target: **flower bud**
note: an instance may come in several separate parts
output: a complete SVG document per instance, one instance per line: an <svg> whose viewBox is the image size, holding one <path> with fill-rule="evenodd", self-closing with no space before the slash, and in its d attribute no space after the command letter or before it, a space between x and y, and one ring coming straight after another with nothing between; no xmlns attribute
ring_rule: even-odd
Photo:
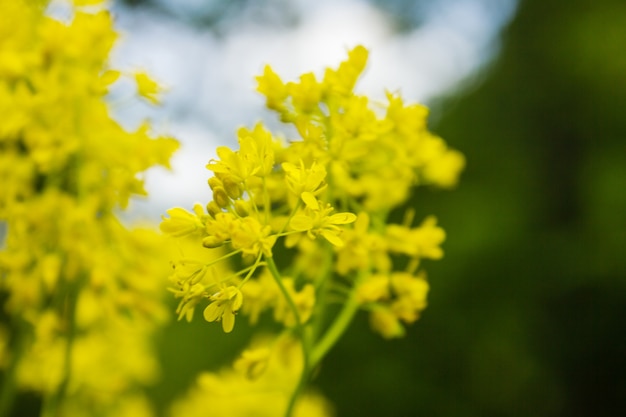
<svg viewBox="0 0 626 417"><path fill-rule="evenodd" d="M216 177L212 177L208 179L208 185L210 186L211 190L215 190L216 187L223 187L223 184L221 180Z"/></svg>
<svg viewBox="0 0 626 417"><path fill-rule="evenodd" d="M240 200L236 200L234 204L236 213L241 217L245 217L249 216L250 210L250 206L249 202Z"/></svg>
<svg viewBox="0 0 626 417"><path fill-rule="evenodd" d="M221 208L225 208L229 206L230 204L230 199L227 194L224 188L222 187L216 187L213 191L213 198L216 204Z"/></svg>
<svg viewBox="0 0 626 417"><path fill-rule="evenodd" d="M215 236L206 236L202 241L202 245L206 248L215 248L219 247L223 245L223 240Z"/></svg>
<svg viewBox="0 0 626 417"><path fill-rule="evenodd" d="M227 178L223 181L223 185L226 192L229 197L234 200L239 198L241 197L243 192L243 188L241 184L234 181L228 178Z"/></svg>
<svg viewBox="0 0 626 417"><path fill-rule="evenodd" d="M207 205L207 211L211 217L215 218L216 215L222 212L221 208L219 207L215 201L210 201Z"/></svg>

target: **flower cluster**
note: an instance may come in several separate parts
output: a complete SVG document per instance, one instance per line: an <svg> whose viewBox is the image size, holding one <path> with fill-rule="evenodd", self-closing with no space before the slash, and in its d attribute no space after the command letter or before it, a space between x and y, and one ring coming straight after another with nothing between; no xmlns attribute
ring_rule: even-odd
<svg viewBox="0 0 626 417"><path fill-rule="evenodd" d="M72 16L65 23L45 15L45 1L0 1L0 185L0 232L4 230L0 250L0 289L7 319L0 329L0 361L3 371L0 414L9 413L14 392L25 390L41 394L46 415L90 415L95 408L102 415L151 415L148 404L139 387L155 380L159 369L148 340L156 325L168 316L161 299L162 288L154 278L161 275L158 259L165 255L166 244L155 231L124 227L115 212L126 207L132 195L144 195L142 172L155 165L166 165L177 144L173 139L152 137L148 123L129 133L111 118L106 99L109 87L120 75L136 79L138 96L154 102L157 92L145 74L123 73L108 66L108 55L117 37L108 11L92 7L100 1L77 0L72 7Z"/></svg>
<svg viewBox="0 0 626 417"><path fill-rule="evenodd" d="M414 322L426 305L428 286L421 264L422 259L440 259L445 233L431 216L415 226L410 209L402 224L389 223L390 213L404 206L415 187L424 185L445 188L453 187L464 164L464 157L427 129L428 110L422 105L406 105L400 96L388 92L385 103L372 102L366 97L354 93L354 87L367 62L368 50L359 46L348 52L348 58L335 69L327 69L320 79L311 73L302 75L298 81L285 82L268 66L258 78L258 89L266 98L267 107L276 111L282 121L293 125L299 137L281 140L259 123L253 129L241 128L238 133L239 149L218 147L216 159L210 160L206 168L214 174L207 180L214 197L205 205L197 203L192 212L179 208L169 209L160 229L173 237L183 237L206 249L205 259L188 257L175 263L170 288L180 300L178 315L190 320L196 307L203 306L206 321L221 321L225 332L233 331L236 312L240 310L254 324L265 311L273 311L273 318L301 340L304 360L302 379L294 393L295 398L312 370L339 338L358 309L369 311L373 329L386 338L403 336L404 324ZM292 399L285 414L290 415L296 404Z"/></svg>
<svg viewBox="0 0 626 417"><path fill-rule="evenodd" d="M204 417L210 409L210 415L236 417L275 417L283 414L294 386L297 382L303 365L297 341L287 337L283 337L274 340L260 339L253 341L251 348L246 350L236 359L232 368L226 368L216 372L203 372L198 375L192 388L171 406L170 416ZM293 417L320 417L333 415L333 409L329 402L318 391L310 391L299 397L293 411Z"/></svg>

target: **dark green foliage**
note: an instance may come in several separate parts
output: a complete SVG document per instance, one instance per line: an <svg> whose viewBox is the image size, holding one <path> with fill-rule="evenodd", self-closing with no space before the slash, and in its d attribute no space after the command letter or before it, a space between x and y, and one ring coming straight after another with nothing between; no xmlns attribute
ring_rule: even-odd
<svg viewBox="0 0 626 417"><path fill-rule="evenodd" d="M529 0L522 3L504 38L502 51L481 85L440 101L439 125L432 128L467 156L468 164L458 189L452 192L420 193L414 200L419 216L436 212L448 235L445 260L427 265L432 286L429 307L405 340L386 342L369 333L365 321L355 327L328 358L317 381L336 404L340 416L555 416L626 415L626 164L626 53L626 3L620 0L593 2L582 0L564 2Z"/></svg>

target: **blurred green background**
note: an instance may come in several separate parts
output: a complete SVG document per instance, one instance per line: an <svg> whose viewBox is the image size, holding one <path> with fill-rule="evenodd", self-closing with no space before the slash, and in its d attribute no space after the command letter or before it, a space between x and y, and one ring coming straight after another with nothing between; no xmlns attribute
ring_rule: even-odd
<svg viewBox="0 0 626 417"><path fill-rule="evenodd" d="M440 98L433 106L433 130L466 155L468 164L458 188L452 192L420 189L412 202L419 215L436 214L448 234L445 260L425 264L431 284L429 307L403 340L385 341L371 332L363 314L325 361L315 383L335 404L338 416L626 416L626 104L626 3L622 0L574 0L566 1L523 0L504 34L500 53L474 83ZM219 328L197 320L193 324L174 323L160 336L165 382L152 391L163 405L185 390L198 368L214 369L222 358L232 359L248 334L243 323L234 334L224 336Z"/></svg>
<svg viewBox="0 0 626 417"><path fill-rule="evenodd" d="M404 341L382 342L367 332L366 325L360 323L328 359L319 382L335 402L340 415L403 416L626 416L626 125L626 2L619 0L593 2L582 0L564 2L530 0L522 1L504 37L502 51L476 88L443 98L436 107L438 123L431 128L465 153L469 164L455 192L419 192L414 199L416 209L436 213L448 233L445 260L427 265L432 288L429 307Z"/></svg>

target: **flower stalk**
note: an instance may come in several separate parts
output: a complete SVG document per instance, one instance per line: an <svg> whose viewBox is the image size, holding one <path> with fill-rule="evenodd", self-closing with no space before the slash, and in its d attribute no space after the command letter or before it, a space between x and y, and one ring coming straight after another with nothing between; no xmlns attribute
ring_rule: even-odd
<svg viewBox="0 0 626 417"><path fill-rule="evenodd" d="M227 331L231 331L236 309L249 318L251 325L257 325L263 315L271 314L284 330L271 342L243 353L235 368L244 370L244 375L225 374L242 385L242 378L254 377L250 387L253 392L281 392L285 407L279 413L288 417L314 406L308 388L313 372L346 332L359 310L368 312L373 330L386 338L401 337L425 307L428 287L422 261L441 259L445 234L432 215L415 225L410 213L403 224L390 223L388 214L403 208L416 186L453 188L464 165L464 156L426 129L427 108L417 104L405 104L401 96L388 93L384 113L375 110L367 97L356 94L353 89L367 61L368 49L358 46L348 52L348 57L336 69L327 69L320 80L312 73L303 74L298 81L284 83L269 65L257 79L259 92L265 96L267 107L277 112L280 120L294 126L300 138L283 142L261 124L237 131L238 149L221 146L206 167L212 174L208 181L214 196L204 210L199 203L191 213L181 208L170 209L160 226L163 233L206 249L184 274L176 272L171 276L172 291L183 300L184 316L191 319L195 306L215 302L217 296L201 290L219 285L238 289L242 294L227 296L230 307L223 312L212 306L207 321L228 320ZM206 390L208 407L221 400ZM286 255L279 269L273 254ZM299 346L297 353L286 341L285 334Z"/></svg>

